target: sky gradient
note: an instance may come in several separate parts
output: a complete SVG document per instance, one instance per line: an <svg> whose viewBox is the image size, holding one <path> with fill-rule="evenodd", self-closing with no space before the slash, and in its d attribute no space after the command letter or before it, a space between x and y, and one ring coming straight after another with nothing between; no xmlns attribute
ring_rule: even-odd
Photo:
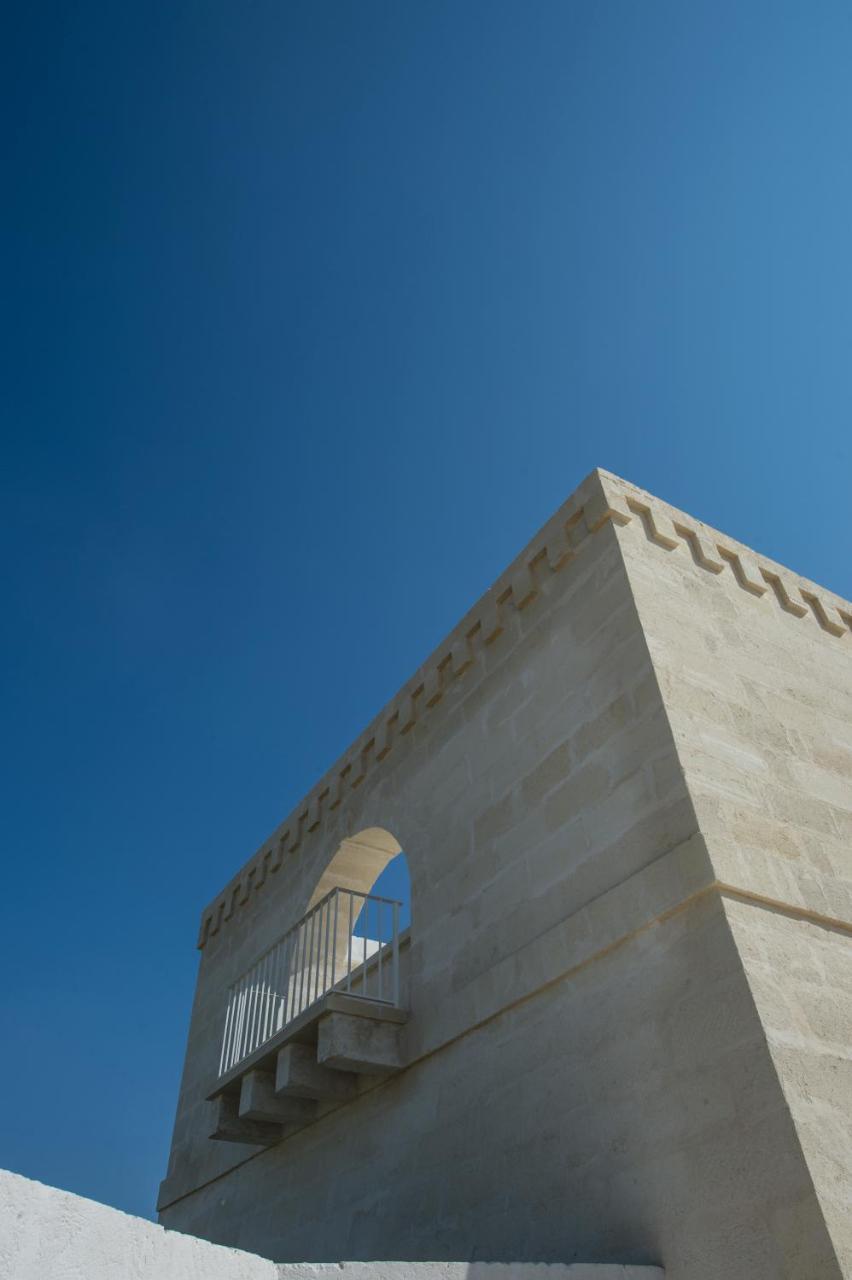
<svg viewBox="0 0 852 1280"><path fill-rule="evenodd" d="M603 465L845 596L851 595L852 365L852 8L845 2L501 0L109 3L15 5L2 46L7 194L0 212L4 326L3 404L0 833L4 1121L0 1129L0 1166L148 1215L165 1169L197 961L194 948L199 911L343 750L590 469Z"/></svg>

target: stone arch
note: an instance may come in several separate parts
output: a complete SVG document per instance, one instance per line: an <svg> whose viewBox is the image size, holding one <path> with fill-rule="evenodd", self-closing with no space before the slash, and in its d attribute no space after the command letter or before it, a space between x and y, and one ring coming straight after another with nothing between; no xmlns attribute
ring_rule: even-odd
<svg viewBox="0 0 852 1280"><path fill-rule="evenodd" d="M335 853L321 875L309 902L309 908L313 906L336 886L368 894L379 876L393 858L402 852L402 847L394 835L385 828L369 827L341 841Z"/></svg>

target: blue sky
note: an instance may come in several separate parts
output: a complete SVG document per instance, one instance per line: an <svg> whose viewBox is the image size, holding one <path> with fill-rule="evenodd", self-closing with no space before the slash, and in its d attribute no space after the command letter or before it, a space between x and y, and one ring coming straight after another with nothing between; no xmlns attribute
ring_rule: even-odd
<svg viewBox="0 0 852 1280"><path fill-rule="evenodd" d="M0 805L3 1088L0 1164L136 1212L150 1213L166 1160L197 960L194 945L199 911L591 468L606 466L848 597L852 402L852 10L846 2L501 0L108 3L15 5L2 42L6 194L0 214L4 317L2 516L2 760Z"/></svg>

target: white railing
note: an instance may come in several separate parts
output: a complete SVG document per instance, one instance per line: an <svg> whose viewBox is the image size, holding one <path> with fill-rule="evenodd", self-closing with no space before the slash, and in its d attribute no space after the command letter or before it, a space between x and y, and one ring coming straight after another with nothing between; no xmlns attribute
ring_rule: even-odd
<svg viewBox="0 0 852 1280"><path fill-rule="evenodd" d="M336 887L270 948L229 990L218 1076L226 1074L333 989L354 997L399 1006L399 901Z"/></svg>

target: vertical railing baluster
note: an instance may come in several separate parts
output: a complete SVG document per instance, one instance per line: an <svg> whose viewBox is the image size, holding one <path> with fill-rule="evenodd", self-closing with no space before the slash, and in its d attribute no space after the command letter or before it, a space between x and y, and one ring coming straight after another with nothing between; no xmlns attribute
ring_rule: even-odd
<svg viewBox="0 0 852 1280"><path fill-rule="evenodd" d="M262 962L256 964L254 980L254 1004L252 1022L251 1051L257 1047L257 1041L262 1001Z"/></svg>
<svg viewBox="0 0 852 1280"><path fill-rule="evenodd" d="M275 990L275 1029L278 1033L284 1024L284 1010L281 1004L281 997L284 991L284 979L287 972L287 937L275 948L278 953L278 969L276 969Z"/></svg>
<svg viewBox="0 0 852 1280"><path fill-rule="evenodd" d="M229 1064L232 1068L237 1059L239 1038L241 1031L241 1025L242 1003L241 999L242 991L242 983L241 981L234 986L234 998L235 1002L234 1021L229 1049Z"/></svg>
<svg viewBox="0 0 852 1280"><path fill-rule="evenodd" d="M326 919L325 938L323 952L323 963L322 994L325 995L329 988L328 977L329 941L331 910L331 901L329 897L326 903L325 910Z"/></svg>
<svg viewBox="0 0 852 1280"><path fill-rule="evenodd" d="M226 1011L225 1027L223 1032L222 1045L220 1054L219 1073L220 1077L223 1072L223 1067L226 1057L226 1052L231 1019L231 1011L230 994L229 996Z"/></svg>
<svg viewBox="0 0 852 1280"><path fill-rule="evenodd" d="M307 934L307 964L306 973L305 996L303 1007L303 1011L311 1005L311 985L313 968L313 958L315 923L315 913L311 913L308 917Z"/></svg>
<svg viewBox="0 0 852 1280"><path fill-rule="evenodd" d="M255 1022L255 1017L257 1001L257 965L255 965L251 972L250 985L250 1007L246 1045L246 1055L252 1053Z"/></svg>
<svg viewBox="0 0 852 1280"><path fill-rule="evenodd" d="M302 1002L302 1012L309 1006L310 1002L311 962L313 938L313 929L314 917L310 913L306 918L305 926L306 940L306 958L304 992Z"/></svg>
<svg viewBox="0 0 852 1280"><path fill-rule="evenodd" d="M263 1015L264 1009L266 986L265 976L266 962L266 957L262 957L258 965L256 1010L253 1046L256 1050L262 1042Z"/></svg>
<svg viewBox="0 0 852 1280"><path fill-rule="evenodd" d="M281 1016L279 1030L288 1023L288 1010L292 969L291 952L293 934L292 930L284 941L282 945L283 963Z"/></svg>
<svg viewBox="0 0 852 1280"><path fill-rule="evenodd" d="M260 1011L262 996L262 987L261 983L262 967L262 962L258 962L255 967L253 989L253 1005L251 1039L250 1053L257 1047L257 1034L260 1017Z"/></svg>
<svg viewBox="0 0 852 1280"><path fill-rule="evenodd" d="M313 956L316 950L316 911L311 911L311 935L310 950L308 950L308 967L307 996L303 1006L309 1009L313 1003L313 997L311 993L313 986Z"/></svg>
<svg viewBox="0 0 852 1280"><path fill-rule="evenodd" d="M338 919L339 889L334 889L334 896L333 931L332 940L332 986L336 986L337 981L336 966L337 941Z"/></svg>
<svg viewBox="0 0 852 1280"><path fill-rule="evenodd" d="M305 931L304 924L300 923L297 935L296 962L296 983L294 991L294 999L292 1016L297 1017L300 1011L301 988L304 976L304 968L303 955L305 939Z"/></svg>
<svg viewBox="0 0 852 1280"><path fill-rule="evenodd" d="M258 1045L262 1045L266 1041L269 997L270 987L269 980L270 954L268 951L264 958L263 969L261 1015L259 1022L258 1033Z"/></svg>
<svg viewBox="0 0 852 1280"><path fill-rule="evenodd" d="M244 1003L243 1034L240 1055L241 1060L245 1055L250 1025L251 1007L251 983L249 975L244 984Z"/></svg>
<svg viewBox="0 0 852 1280"><path fill-rule="evenodd" d="M247 985L247 1006L246 1033L244 1049L244 1056L251 1052L251 1038L253 1025L254 1009L255 985L253 980L254 976L254 966L251 971Z"/></svg>
<svg viewBox="0 0 852 1280"><path fill-rule="evenodd" d="M264 1029L262 1029L262 1035L261 1044L265 1044L269 1036L269 1006L271 1005L272 989L272 951L266 951L266 975L265 979L266 987L266 992L264 998Z"/></svg>
<svg viewBox="0 0 852 1280"><path fill-rule="evenodd" d="M367 942L367 928L369 913L369 903L366 898L362 898L362 907L360 915L362 935L362 954L360 996L365 996L367 975L366 968Z"/></svg>
<svg viewBox="0 0 852 1280"><path fill-rule="evenodd" d="M316 972L317 966L316 962L319 930L321 919L319 910L315 907L312 917L311 944L311 967L308 994L308 1008L316 1000Z"/></svg>
<svg viewBox="0 0 852 1280"><path fill-rule="evenodd" d="M349 907L348 925L349 933L348 947L347 968L347 992L351 992L352 952L353 909L353 895L351 891L348 891Z"/></svg>
<svg viewBox="0 0 852 1280"><path fill-rule="evenodd" d="M317 925L316 934L316 941L314 950L315 954L315 976L313 988L313 995L312 1002L315 1002L319 997L320 967L320 953L322 941L323 908L319 906L316 910Z"/></svg>
<svg viewBox="0 0 852 1280"><path fill-rule="evenodd" d="M277 943L276 952L276 977L273 1024L273 1034L280 1030L282 1023L282 1012L281 1001L283 988L284 973L286 961L286 941Z"/></svg>
<svg viewBox="0 0 852 1280"><path fill-rule="evenodd" d="M299 936L299 931L297 927L292 932L289 947L289 964L287 998L287 1004L285 1024L290 1022L294 1016L295 998L295 987L297 979L297 957L296 952Z"/></svg>
<svg viewBox="0 0 852 1280"><path fill-rule="evenodd" d="M250 978L246 978L244 982L243 1005L243 1021L241 1042L239 1058L242 1059L245 1055L245 1046L248 1033L250 1014L251 991Z"/></svg>
<svg viewBox="0 0 852 1280"><path fill-rule="evenodd" d="M288 979L288 1003L287 1022L291 1021L294 1016L295 1002L295 988L298 976L297 963L297 948L300 935L299 930L295 929L292 935L289 951L290 957L290 971Z"/></svg>
<svg viewBox="0 0 852 1280"><path fill-rule="evenodd" d="M303 920L300 926L300 930L302 938L300 969L300 976L298 1006L296 1013L297 1017L301 1012L304 1007L303 1001L305 978L307 946L307 921Z"/></svg>
<svg viewBox="0 0 852 1280"><path fill-rule="evenodd" d="M393 933L392 964L393 998L394 1007L399 1007L399 903L395 901L392 905L392 929Z"/></svg>
<svg viewBox="0 0 852 1280"><path fill-rule="evenodd" d="M322 983L322 973L321 962L323 942L324 914L325 909L324 904L317 907L317 919L318 923L317 927L316 958L316 977L314 989L314 1001L316 1001L322 993L321 985Z"/></svg>
<svg viewBox="0 0 852 1280"><path fill-rule="evenodd" d="M225 1066L225 1070L229 1070L233 1062L233 1048L235 1039L238 1010L238 984L232 984L230 991L231 1017L231 1022L226 1051Z"/></svg>
<svg viewBox="0 0 852 1280"><path fill-rule="evenodd" d="M234 1044L233 1066L242 1058L242 1040L244 1031L245 1013L245 999L246 991L244 978L240 983L238 999L238 1020L237 1031Z"/></svg>
<svg viewBox="0 0 852 1280"><path fill-rule="evenodd" d="M320 937L322 964L320 968L320 952L318 956L317 998L324 996L326 989L328 938L329 903L325 902L321 908L320 917Z"/></svg>
<svg viewBox="0 0 852 1280"><path fill-rule="evenodd" d="M273 1023L274 997L275 988L276 948L272 947L268 953L268 979L266 1013L264 1032L264 1039L269 1040Z"/></svg>
<svg viewBox="0 0 852 1280"><path fill-rule="evenodd" d="M276 979L277 961L277 944L269 951L269 982L267 996L267 1013L265 1039L269 1039L274 1032L275 1010Z"/></svg>

